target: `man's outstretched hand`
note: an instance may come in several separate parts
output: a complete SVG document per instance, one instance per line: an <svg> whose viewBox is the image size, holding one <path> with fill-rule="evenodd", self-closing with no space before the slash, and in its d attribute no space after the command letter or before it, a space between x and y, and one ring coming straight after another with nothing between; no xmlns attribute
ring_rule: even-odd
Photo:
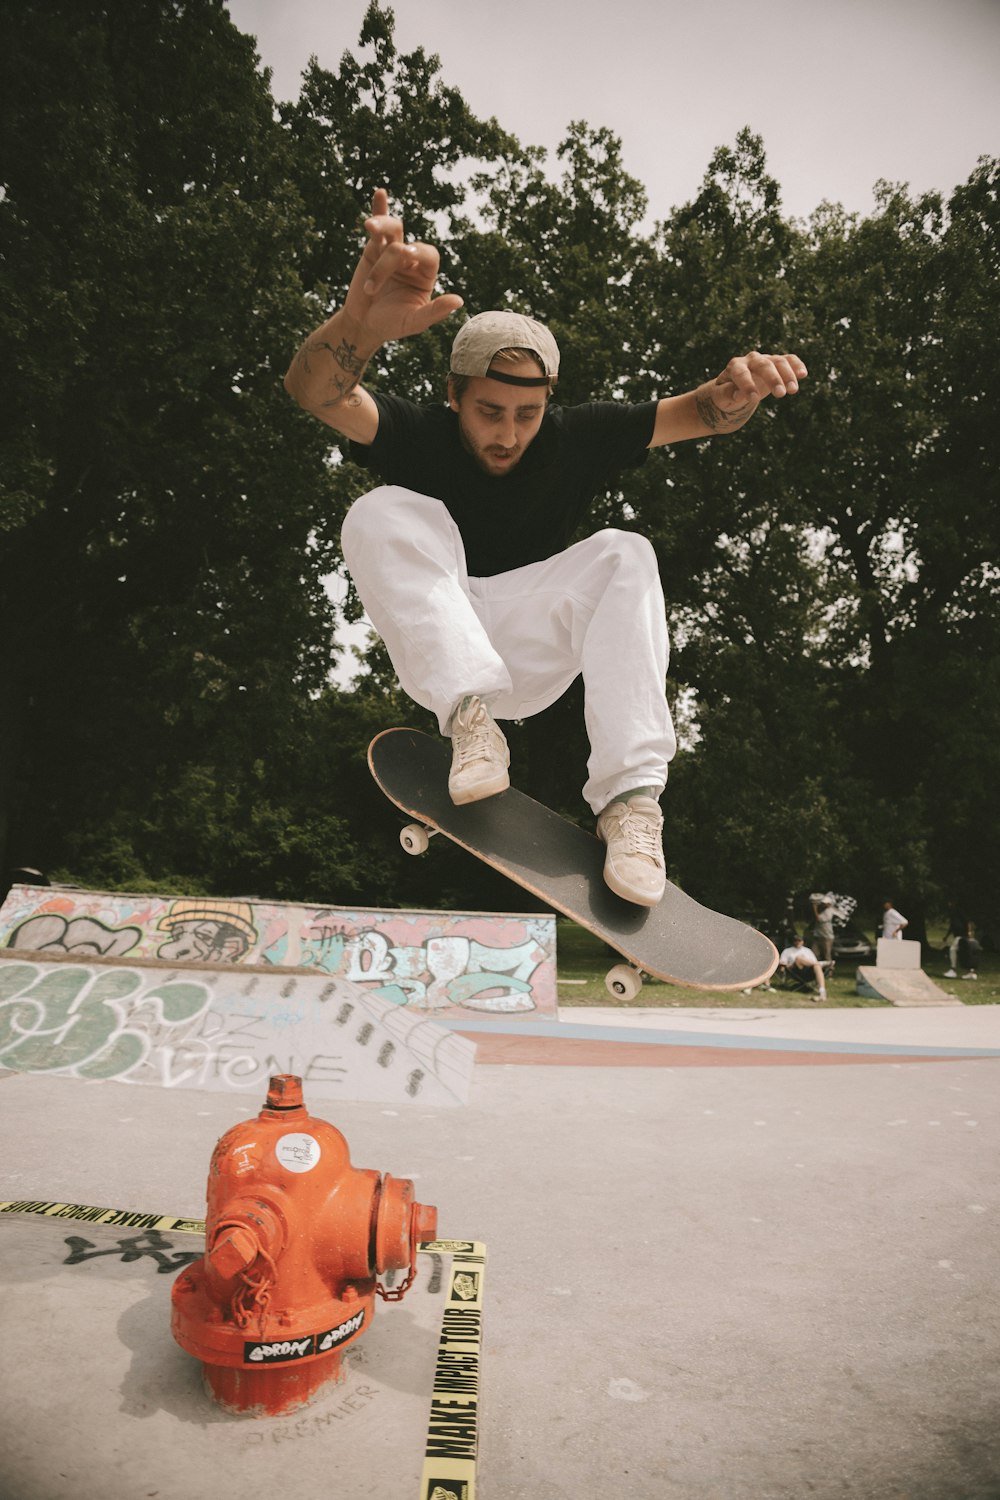
<svg viewBox="0 0 1000 1500"><path fill-rule="evenodd" d="M463 298L453 293L433 296L440 260L436 247L422 242L405 242L402 220L388 213L388 195L384 188L374 191L371 214L364 223L369 239L353 277L343 309L356 326L364 344L374 348L391 341L423 332L463 306Z"/></svg>
<svg viewBox="0 0 1000 1500"><path fill-rule="evenodd" d="M765 354L752 350L748 355L733 357L719 376L682 395L662 399L658 404L651 447L688 439L701 439L709 435L735 432L751 418L764 397L771 395L780 398L798 391L800 383L808 374L804 362L796 354Z"/></svg>
<svg viewBox="0 0 1000 1500"><path fill-rule="evenodd" d="M698 409L707 427L724 429L739 425L751 415L761 399L769 395L779 398L798 392L799 382L809 375L804 362L795 354L765 354L753 350L748 355L732 358L717 379L699 388Z"/></svg>

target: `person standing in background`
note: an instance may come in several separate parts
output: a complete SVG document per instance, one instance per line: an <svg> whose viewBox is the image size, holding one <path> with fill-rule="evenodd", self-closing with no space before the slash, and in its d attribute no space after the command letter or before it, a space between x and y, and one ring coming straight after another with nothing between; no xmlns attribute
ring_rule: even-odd
<svg viewBox="0 0 1000 1500"><path fill-rule="evenodd" d="M888 939L902 939L903 930L908 926L908 921L893 905L891 899L885 899L883 903L884 915L882 937Z"/></svg>

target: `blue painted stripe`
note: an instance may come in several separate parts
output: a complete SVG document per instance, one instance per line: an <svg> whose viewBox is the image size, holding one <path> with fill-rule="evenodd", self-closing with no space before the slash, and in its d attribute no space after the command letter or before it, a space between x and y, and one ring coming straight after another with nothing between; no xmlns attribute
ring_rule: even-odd
<svg viewBox="0 0 1000 1500"><path fill-rule="evenodd" d="M435 1023L460 1031L610 1042L634 1042L652 1045L707 1047L721 1049L898 1056L950 1057L1000 1057L1000 1048L929 1046L763 1037L758 1035L726 1034L606 1026L543 1020L530 1021L517 1019L470 1020L434 1015Z"/></svg>

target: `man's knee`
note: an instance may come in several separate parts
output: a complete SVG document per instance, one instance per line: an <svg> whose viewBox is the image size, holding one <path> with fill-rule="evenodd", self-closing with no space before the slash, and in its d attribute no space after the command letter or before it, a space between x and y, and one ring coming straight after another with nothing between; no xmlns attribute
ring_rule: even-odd
<svg viewBox="0 0 1000 1500"><path fill-rule="evenodd" d="M341 540L345 548L349 548L356 540L360 540L371 531L372 527L377 525L383 497L387 494L388 487L380 487L355 499L346 514L341 529Z"/></svg>
<svg viewBox="0 0 1000 1500"><path fill-rule="evenodd" d="M375 536L383 545L388 538L412 536L417 527L428 527L431 531L446 533L451 523L447 509L441 501L396 485L385 485L368 492L358 498L347 511L341 529L341 540L346 554L355 545Z"/></svg>
<svg viewBox="0 0 1000 1500"><path fill-rule="evenodd" d="M655 550L648 538L638 533L616 528L607 528L595 534L593 540L598 541L608 555L614 557L627 569L638 574L658 574L658 565Z"/></svg>
<svg viewBox="0 0 1000 1500"><path fill-rule="evenodd" d="M416 497L409 491L397 486L379 486L356 499L346 513L342 527L342 536L352 537L366 533L374 527L384 527L391 515Z"/></svg>

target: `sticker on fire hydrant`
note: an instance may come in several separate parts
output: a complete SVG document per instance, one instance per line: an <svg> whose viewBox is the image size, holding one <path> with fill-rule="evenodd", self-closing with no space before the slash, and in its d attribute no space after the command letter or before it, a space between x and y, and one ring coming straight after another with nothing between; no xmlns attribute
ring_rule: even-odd
<svg viewBox="0 0 1000 1500"><path fill-rule="evenodd" d="M289 1133L280 1137L275 1146L275 1155L280 1165L293 1172L302 1173L310 1171L318 1164L321 1154L319 1142L311 1135L303 1133Z"/></svg>

